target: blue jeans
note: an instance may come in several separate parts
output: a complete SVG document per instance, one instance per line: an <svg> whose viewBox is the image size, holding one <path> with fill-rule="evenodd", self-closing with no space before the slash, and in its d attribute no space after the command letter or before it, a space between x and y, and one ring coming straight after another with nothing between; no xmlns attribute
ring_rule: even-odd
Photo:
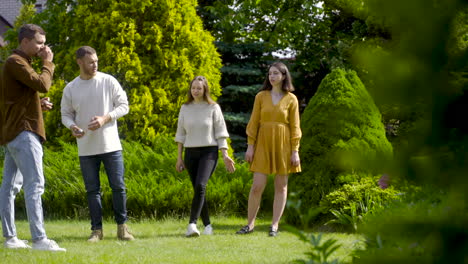
<svg viewBox="0 0 468 264"><path fill-rule="evenodd" d="M102 214L101 191L99 172L102 161L108 178L109 184L112 190L112 197L115 220L119 225L123 224L127 221L126 198L126 189L124 181L124 167L122 153L121 151L116 151L107 153L87 156L80 156L80 165L86 190L91 219L91 229L94 230L102 229Z"/></svg>
<svg viewBox="0 0 468 264"><path fill-rule="evenodd" d="M14 201L16 196L24 185L25 202L32 240L36 241L46 237L43 218L43 212L41 196L44 191L44 180L42 160L43 155L43 151L39 136L32 132L28 131L23 131L13 140L8 143L5 148L5 157L2 184L0 190L0 211L2 223L3 237L12 237L16 236L15 215Z"/></svg>

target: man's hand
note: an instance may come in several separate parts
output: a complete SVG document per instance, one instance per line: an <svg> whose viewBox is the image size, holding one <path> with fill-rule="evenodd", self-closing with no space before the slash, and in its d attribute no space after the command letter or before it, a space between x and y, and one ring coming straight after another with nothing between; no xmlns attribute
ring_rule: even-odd
<svg viewBox="0 0 468 264"><path fill-rule="evenodd" d="M52 62L54 54L48 46L44 46L37 54L38 56L42 58L43 61L48 61Z"/></svg>
<svg viewBox="0 0 468 264"><path fill-rule="evenodd" d="M72 135L77 138L79 138L83 137L85 133L82 129L75 125L71 125L70 128L71 132L72 130Z"/></svg>
<svg viewBox="0 0 468 264"><path fill-rule="evenodd" d="M112 119L110 117L107 113L107 115L101 116L95 116L91 119L89 124L88 125L88 129L93 131L96 130L101 127Z"/></svg>
<svg viewBox="0 0 468 264"><path fill-rule="evenodd" d="M49 97L45 97L40 100L41 104L41 108L44 112L52 109L53 105L53 104L54 103L50 102L50 98Z"/></svg>

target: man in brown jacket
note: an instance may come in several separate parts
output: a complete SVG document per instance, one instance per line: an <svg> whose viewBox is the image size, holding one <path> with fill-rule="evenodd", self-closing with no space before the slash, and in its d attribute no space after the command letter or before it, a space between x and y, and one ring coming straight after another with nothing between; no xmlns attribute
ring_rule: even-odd
<svg viewBox="0 0 468 264"><path fill-rule="evenodd" d="M66 251L58 246L56 242L47 238L44 227L41 196L44 191L44 179L42 163L43 150L42 143L46 140L42 111L51 109L52 105L47 98L40 100L39 93L47 93L50 88L54 69L53 54L49 47L45 46L45 32L41 27L31 24L26 24L20 28L18 37L19 43L19 48L13 51L4 64L0 77L0 145L4 145L5 155L2 184L0 190L0 212L2 223L3 235L6 239L4 244L5 248L30 248L26 241L17 238L15 223L14 203L15 197L23 185L27 212L33 244L32 249L55 251ZM31 66L31 58L36 56L41 57L43 64L41 73L37 73Z"/></svg>

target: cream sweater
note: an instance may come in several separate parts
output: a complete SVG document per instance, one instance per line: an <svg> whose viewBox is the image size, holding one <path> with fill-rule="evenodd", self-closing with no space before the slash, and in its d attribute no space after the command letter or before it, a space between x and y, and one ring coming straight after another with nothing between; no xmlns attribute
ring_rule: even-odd
<svg viewBox="0 0 468 264"><path fill-rule="evenodd" d="M68 128L74 124L81 128L85 131L85 135L81 138L77 138L78 152L79 156L84 156L102 154L119 150L122 150L117 127L117 119L127 114L129 110L127 96L119 83L113 76L99 72L94 77L88 80L83 80L78 76L71 82L67 84L63 92L61 104L62 123ZM97 116L102 116L108 114L110 115L111 121L95 131L88 130L88 125L92 117Z"/></svg>
<svg viewBox="0 0 468 264"><path fill-rule="evenodd" d="M195 147L218 146L218 149L228 149L227 138L229 137L223 115L218 104L209 104L205 102L201 103L193 103L182 105L179 114L177 132L176 131L175 141L183 144L185 148Z"/></svg>

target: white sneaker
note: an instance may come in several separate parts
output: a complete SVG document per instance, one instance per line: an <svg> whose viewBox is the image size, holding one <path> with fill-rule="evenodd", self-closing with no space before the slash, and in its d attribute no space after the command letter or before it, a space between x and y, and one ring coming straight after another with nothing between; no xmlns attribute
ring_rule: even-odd
<svg viewBox="0 0 468 264"><path fill-rule="evenodd" d="M53 251L61 251L63 252L67 250L64 248L60 248L57 243L53 240L52 240L45 238L36 242L33 242L33 244L32 248L36 250Z"/></svg>
<svg viewBox="0 0 468 264"><path fill-rule="evenodd" d="M196 224L192 223L190 223L187 228L186 237L196 237L194 236L198 237L200 234L199 230L197 228Z"/></svg>
<svg viewBox="0 0 468 264"><path fill-rule="evenodd" d="M8 239L4 242L4 247L10 249L18 249L31 248L31 246L27 245L28 241L26 240L22 240L18 239L16 236Z"/></svg>
<svg viewBox="0 0 468 264"><path fill-rule="evenodd" d="M205 227L205 228L203 232L204 235L212 235L213 233L213 228L211 224L210 224L206 226Z"/></svg>

